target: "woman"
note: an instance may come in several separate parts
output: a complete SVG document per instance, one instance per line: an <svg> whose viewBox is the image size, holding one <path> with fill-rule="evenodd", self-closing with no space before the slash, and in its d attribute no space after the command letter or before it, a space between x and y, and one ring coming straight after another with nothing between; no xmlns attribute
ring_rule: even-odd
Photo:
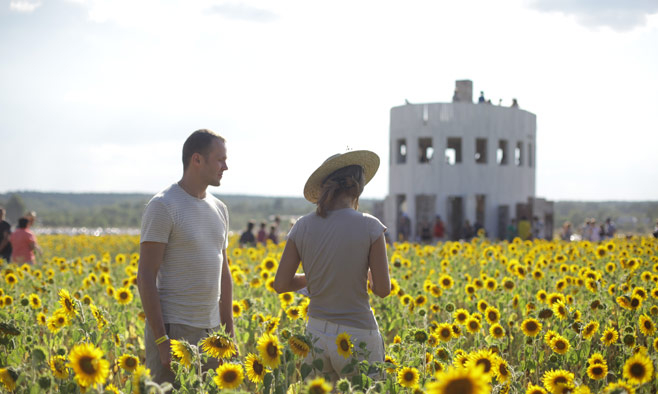
<svg viewBox="0 0 658 394"><path fill-rule="evenodd" d="M314 346L323 349L323 353L309 353L307 363L318 357L323 360L323 373L329 375L334 381L341 377L341 371L351 358L339 354L336 339L339 334L348 333L353 347L352 354L357 355L361 341L367 344L368 360L372 362L384 360L384 343L369 303L367 287L369 280L371 292L380 297L386 297L390 292L390 282L384 234L386 227L375 217L358 211L358 201L364 187L374 176L379 166L379 157L370 151L352 151L329 157L310 177L304 187L304 195L307 200L318 205L316 211L299 219L290 231L274 282L274 289L279 293L297 291L306 287L310 296L307 330L317 341ZM295 274L302 260L304 274Z"/></svg>

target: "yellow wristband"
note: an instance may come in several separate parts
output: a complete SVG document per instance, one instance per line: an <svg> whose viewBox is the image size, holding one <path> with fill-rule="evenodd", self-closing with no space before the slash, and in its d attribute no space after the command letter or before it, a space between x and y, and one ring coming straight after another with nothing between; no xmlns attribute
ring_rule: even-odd
<svg viewBox="0 0 658 394"><path fill-rule="evenodd" d="M168 334L163 336L155 340L155 344L158 345L165 342L165 341L169 340Z"/></svg>

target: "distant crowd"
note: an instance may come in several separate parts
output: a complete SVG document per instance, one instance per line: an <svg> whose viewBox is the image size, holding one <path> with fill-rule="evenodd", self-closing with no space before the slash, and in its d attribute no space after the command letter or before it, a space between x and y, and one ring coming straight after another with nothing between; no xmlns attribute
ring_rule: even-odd
<svg viewBox="0 0 658 394"><path fill-rule="evenodd" d="M8 262L34 264L36 260L35 253L41 253L35 234L30 230L36 220L36 214L34 211L28 212L22 217L18 219L17 225L13 231L10 223L5 220L6 210L0 206L0 258Z"/></svg>
<svg viewBox="0 0 658 394"><path fill-rule="evenodd" d="M241 234L239 241L240 247L251 246L255 246L259 244L266 245L268 240L275 244L279 243L280 237L281 218L277 215L271 225L264 221L260 222L258 231L255 231L255 222L250 220L247 224L247 227ZM295 221L291 219L290 224L290 229L294 225Z"/></svg>

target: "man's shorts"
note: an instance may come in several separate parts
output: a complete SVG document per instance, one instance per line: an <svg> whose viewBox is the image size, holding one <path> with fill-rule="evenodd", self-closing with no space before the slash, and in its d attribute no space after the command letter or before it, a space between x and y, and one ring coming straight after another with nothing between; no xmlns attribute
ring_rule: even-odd
<svg viewBox="0 0 658 394"><path fill-rule="evenodd" d="M162 365L160 358L159 351L150 327L147 320L145 327L146 368L150 369L153 381L159 384L166 382L174 383L175 379L175 374L169 369ZM214 332L219 330L220 326L204 329L181 324L171 323L165 323L165 329L169 338L178 340L185 339L191 344L198 345L199 341L205 338ZM207 361L203 366L203 371L219 367L219 360L211 357Z"/></svg>

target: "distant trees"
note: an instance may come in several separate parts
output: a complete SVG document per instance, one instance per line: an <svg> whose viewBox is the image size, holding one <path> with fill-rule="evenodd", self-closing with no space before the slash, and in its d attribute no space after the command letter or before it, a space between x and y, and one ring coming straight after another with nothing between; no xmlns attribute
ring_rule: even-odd
<svg viewBox="0 0 658 394"><path fill-rule="evenodd" d="M26 211L26 206L23 200L20 196L16 194L12 194L9 199L5 206L6 212L7 221L13 225L17 225L18 219L24 215Z"/></svg>

